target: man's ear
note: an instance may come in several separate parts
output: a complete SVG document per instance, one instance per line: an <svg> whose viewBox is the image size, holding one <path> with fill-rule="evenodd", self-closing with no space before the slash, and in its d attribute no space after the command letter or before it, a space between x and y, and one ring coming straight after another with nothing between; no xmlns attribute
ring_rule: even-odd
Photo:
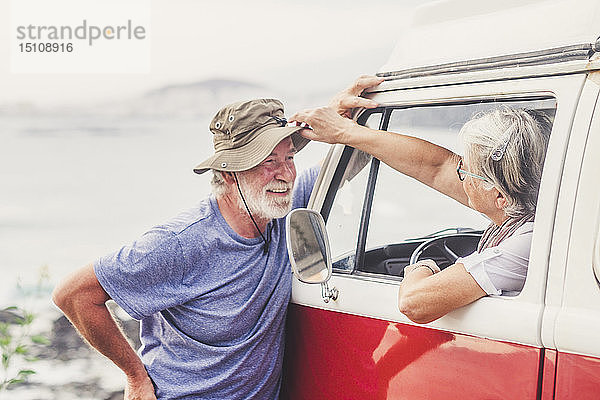
<svg viewBox="0 0 600 400"><path fill-rule="evenodd" d="M496 207L501 210L504 210L508 205L509 204L508 201L502 192L496 189L495 189L497 192L497 196L495 200Z"/></svg>
<svg viewBox="0 0 600 400"><path fill-rule="evenodd" d="M223 171L221 173L223 178L227 184L235 184L236 181L233 172L229 172Z"/></svg>

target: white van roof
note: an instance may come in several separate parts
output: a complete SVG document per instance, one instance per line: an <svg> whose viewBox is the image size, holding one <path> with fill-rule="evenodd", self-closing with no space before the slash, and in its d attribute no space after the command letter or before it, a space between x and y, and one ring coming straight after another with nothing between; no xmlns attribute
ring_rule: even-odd
<svg viewBox="0 0 600 400"><path fill-rule="evenodd" d="M426 75L461 72L478 65L482 68L489 68L498 64L498 68L576 60L587 61L591 56L600 51L600 0L514 0L492 1L470 0L444 0L426 4L415 10L409 25L401 29L400 39L386 64L381 68L378 75L398 79Z"/></svg>

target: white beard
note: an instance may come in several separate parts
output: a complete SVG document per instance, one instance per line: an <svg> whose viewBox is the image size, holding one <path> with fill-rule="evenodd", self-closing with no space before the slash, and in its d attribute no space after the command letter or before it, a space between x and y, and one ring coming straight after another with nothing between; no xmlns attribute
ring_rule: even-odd
<svg viewBox="0 0 600 400"><path fill-rule="evenodd" d="M292 204L292 195L293 183L288 183L274 180L263 187L258 187L247 181L243 173L237 176L241 191L252 214L255 218L270 219L281 218L286 216L290 212ZM286 196L279 196L268 193L268 190L287 189ZM238 207L246 213L246 209L241 198L238 197Z"/></svg>

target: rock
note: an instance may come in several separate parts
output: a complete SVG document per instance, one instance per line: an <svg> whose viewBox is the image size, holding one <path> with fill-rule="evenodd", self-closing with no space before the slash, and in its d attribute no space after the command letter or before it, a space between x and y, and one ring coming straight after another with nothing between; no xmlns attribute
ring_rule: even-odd
<svg viewBox="0 0 600 400"><path fill-rule="evenodd" d="M15 323L22 317L15 312L11 310L9 310L3 309L5 310L0 310L0 323L16 324Z"/></svg>
<svg viewBox="0 0 600 400"><path fill-rule="evenodd" d="M114 392L113 392L104 399L105 400L123 400L124 396L124 391L116 391Z"/></svg>
<svg viewBox="0 0 600 400"><path fill-rule="evenodd" d="M131 344L133 348L138 349L141 345L139 337L140 330L139 321L133 319L122 309L113 301L110 301L106 304L109 310L120 326L123 332Z"/></svg>
<svg viewBox="0 0 600 400"><path fill-rule="evenodd" d="M68 319L64 316L61 316L53 322L52 328L50 333L46 335L50 340L50 346L37 346L36 356L42 359L56 359L64 361L89 357L90 353L94 352L78 333ZM116 311L115 306L110 306L111 312L116 318L122 330L134 348L138 349L141 345L139 338L139 322L132 319L125 319Z"/></svg>
<svg viewBox="0 0 600 400"><path fill-rule="evenodd" d="M103 400L123 400L123 393L122 386L125 380L121 372L107 359L88 345L77 332L71 323L63 314L54 319L50 317L45 332L40 332L51 341L49 345L34 344L29 346L31 355L40 360L26 366L38 372L26 382L9 386L10 399L45 399L76 400L81 398ZM109 308L124 333L135 348L140 347L139 334L139 322L128 317L116 304L109 304ZM0 321L13 321L19 315L4 310L0 315Z"/></svg>

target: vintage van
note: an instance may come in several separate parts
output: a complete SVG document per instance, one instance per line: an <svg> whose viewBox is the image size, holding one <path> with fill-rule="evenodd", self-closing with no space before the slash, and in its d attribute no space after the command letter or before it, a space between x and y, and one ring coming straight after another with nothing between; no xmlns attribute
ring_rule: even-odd
<svg viewBox="0 0 600 400"><path fill-rule="evenodd" d="M503 105L541 110L553 121L535 220L528 275L523 290L516 296L487 296L424 326L412 322L398 310L397 297L404 267L420 257L433 258L441 266L450 265L459 256L471 253L488 221L475 212L405 176L360 151L340 145L332 146L320 173L308 208L317 212L297 211L288 216L288 240L295 273L288 323L282 399L600 399L600 39L600 1L545 1L466 1L437 2L419 8L402 34L397 48L379 73L386 81L365 95L377 101L380 107L357 114L358 122L373 128L416 135L459 152L457 131L473 114Z"/></svg>

